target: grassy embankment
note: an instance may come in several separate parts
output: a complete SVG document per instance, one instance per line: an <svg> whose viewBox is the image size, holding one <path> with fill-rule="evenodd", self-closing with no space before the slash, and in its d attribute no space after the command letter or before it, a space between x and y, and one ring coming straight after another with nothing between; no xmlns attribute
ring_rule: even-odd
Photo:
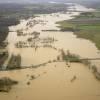
<svg viewBox="0 0 100 100"><path fill-rule="evenodd" d="M100 10L93 12L91 12L81 13L81 15L76 17L76 18L73 19L68 21L57 22L57 24L60 24L61 31L73 31L76 36L77 34L77 37L82 38L88 39L95 43L95 44L99 50L100 48Z"/></svg>

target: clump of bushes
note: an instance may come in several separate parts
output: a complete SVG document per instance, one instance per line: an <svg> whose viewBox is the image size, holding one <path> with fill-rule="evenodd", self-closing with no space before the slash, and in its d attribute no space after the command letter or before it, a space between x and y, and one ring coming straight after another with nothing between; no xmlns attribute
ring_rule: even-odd
<svg viewBox="0 0 100 100"><path fill-rule="evenodd" d="M94 75L97 80L100 80L100 73L98 71L96 66L94 65L92 65L92 71Z"/></svg>
<svg viewBox="0 0 100 100"><path fill-rule="evenodd" d="M0 79L0 92L9 92L11 90L12 86L18 84L18 81L16 81L6 77L4 77Z"/></svg>
<svg viewBox="0 0 100 100"><path fill-rule="evenodd" d="M14 56L16 55L12 55L8 63L7 68L7 69L11 69L9 70L14 69L20 69L21 67L21 56L20 55Z"/></svg>
<svg viewBox="0 0 100 100"><path fill-rule="evenodd" d="M0 68L1 70L5 61L8 57L8 52L4 52L0 53Z"/></svg>
<svg viewBox="0 0 100 100"><path fill-rule="evenodd" d="M73 62L77 62L81 63L82 61L78 55L72 54L71 54L68 50L66 54L63 49L62 51L61 49L62 60L67 61Z"/></svg>

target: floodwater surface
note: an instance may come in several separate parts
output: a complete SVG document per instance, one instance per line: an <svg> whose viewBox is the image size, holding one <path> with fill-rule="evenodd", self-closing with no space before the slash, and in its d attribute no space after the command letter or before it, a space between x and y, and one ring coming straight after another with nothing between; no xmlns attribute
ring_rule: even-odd
<svg viewBox="0 0 100 100"><path fill-rule="evenodd" d="M56 62L54 63L49 63L40 67L36 68L29 68L20 70L10 71L6 71L0 72L0 77L4 77L6 76L19 81L19 84L13 87L13 89L8 93L0 93L0 99L5 100L57 100L100 100L100 82L97 80L95 78L88 66L82 65L84 64L71 63L67 66L65 62ZM50 61L54 60L60 54L59 50L62 49L65 51L70 50L70 52L80 55L80 57L87 58L96 58L100 57L100 54L98 54L98 50L94 44L90 41L84 39L80 39L76 37L73 33L74 32L67 32L51 31L53 32L47 31L41 31L44 30L59 30L58 25L54 23L58 22L56 21L68 20L74 18L73 16L79 15L81 13L79 12L73 12L71 13L72 14L59 12L60 13L47 14L37 15L39 16L35 18L31 18L27 20L22 20L20 24L16 26L13 26L9 27L10 32L7 38L8 43L9 43L7 47L9 54L9 60L12 54L16 55L20 54L22 59L21 64L21 66L30 66L37 65ZM35 37L30 35L33 31L39 32L41 32L40 33L39 37L31 41L27 40L32 37ZM89 9L76 5L78 10L79 9L84 11L89 10ZM20 30L23 32L23 36L18 36L17 33L18 30ZM20 47L16 47L16 43L20 43L19 42L23 44L21 48ZM96 63L99 67L100 63L98 60L98 62L94 62L92 63ZM30 22L32 25L30 26L26 24ZM31 75L35 77L35 79L31 79Z"/></svg>

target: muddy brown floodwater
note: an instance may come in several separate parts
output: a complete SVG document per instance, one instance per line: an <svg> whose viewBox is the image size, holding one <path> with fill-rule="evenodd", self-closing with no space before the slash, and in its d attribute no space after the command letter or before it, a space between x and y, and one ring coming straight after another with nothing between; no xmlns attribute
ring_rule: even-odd
<svg viewBox="0 0 100 100"><path fill-rule="evenodd" d="M43 66L36 68L29 68L20 70L6 71L1 71L0 73L0 77L4 77L6 76L15 80L15 79L19 81L19 84L13 87L11 91L8 93L0 93L0 99L5 100L57 100L100 100L100 81L96 80L93 74L86 65L75 63L69 63L71 64L67 66L65 62L56 62L54 63L49 63L44 66ZM7 38L8 43L9 43L7 47L9 53L9 57L7 61L5 63L5 68L12 54L15 55L20 54L22 59L21 64L21 66L30 66L37 65L56 59L56 57L60 54L59 51L60 49L64 49L64 51L70 50L70 52L77 54L84 58L99 58L100 56L98 53L99 50L96 47L93 42L84 39L80 39L76 37L73 33L74 32L50 32L46 31L44 32L41 30L59 30L58 25L54 23L58 22L56 21L68 20L74 18L73 16L76 16L80 14L80 12L65 13L59 12L60 13L47 14L37 15L39 16L35 18L31 18L27 20L22 20L19 25L9 27L9 30L14 32L9 32L9 34ZM35 32L33 31L39 32L41 32L40 33L39 37L29 42L28 39L34 36L30 36L30 33ZM82 11L87 11L91 10L79 5L75 5L77 6L76 8L81 10ZM44 41L48 42L47 38L55 40L57 40L52 42L54 43L41 43ZM14 45L20 41L21 45L23 44L23 47L19 48ZM97 65L99 71L99 69L100 61L93 61L92 63ZM22 30L23 36L18 36L17 33L18 30ZM43 46L47 45L47 47ZM26 24L28 23L29 25Z"/></svg>

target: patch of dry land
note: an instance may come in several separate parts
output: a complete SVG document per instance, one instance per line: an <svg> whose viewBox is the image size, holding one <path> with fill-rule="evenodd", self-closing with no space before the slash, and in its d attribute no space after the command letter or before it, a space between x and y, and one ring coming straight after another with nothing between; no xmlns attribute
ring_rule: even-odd
<svg viewBox="0 0 100 100"><path fill-rule="evenodd" d="M0 93L0 99L5 100L59 100L100 100L100 81L98 80L100 76L99 73L99 69L100 61L94 60L96 61L87 62L89 61L84 62L79 59L88 58L99 58L100 56L99 51L94 44L88 40L82 39L77 38L73 33L74 32L60 32L57 24L55 24L56 22L71 19L79 15L81 11L91 11L94 9L89 9L79 5L75 5L77 12L72 11L73 7L69 7L69 12L61 12L49 14L45 14L37 15L39 17L31 18L27 19L29 20L21 20L19 25L14 26L10 26L9 29L10 31L8 36L6 40L8 44L7 48L9 56L5 63L4 62L3 70L7 70L5 71L1 71L0 74L0 78L4 77L8 77L14 80L18 81L18 84L14 86L13 87L8 93ZM93 66L95 63L97 67Z"/></svg>

